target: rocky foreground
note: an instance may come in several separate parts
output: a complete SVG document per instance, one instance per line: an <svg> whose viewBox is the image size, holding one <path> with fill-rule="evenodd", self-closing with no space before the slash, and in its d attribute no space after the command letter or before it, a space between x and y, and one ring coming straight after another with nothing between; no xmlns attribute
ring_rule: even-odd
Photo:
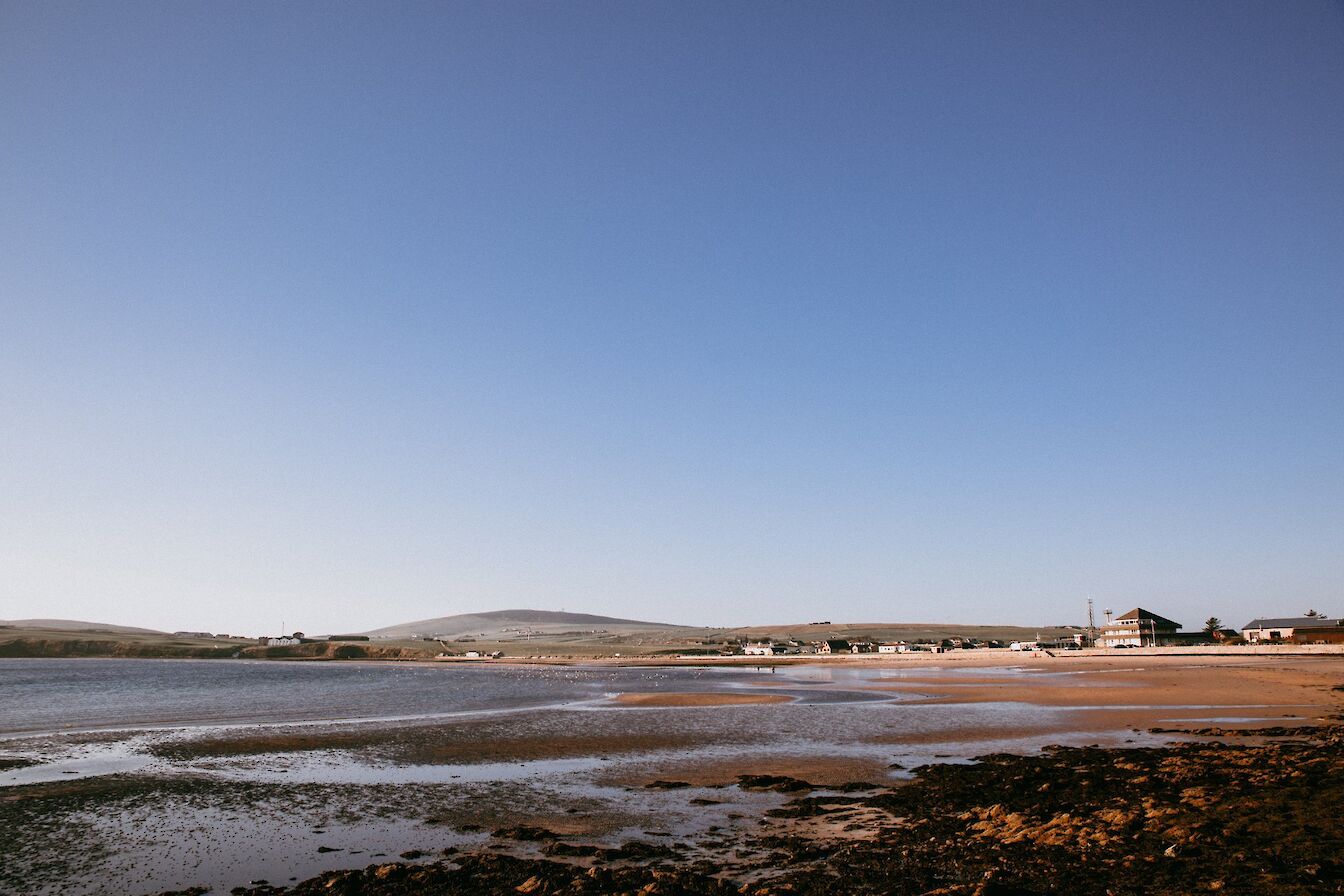
<svg viewBox="0 0 1344 896"><path fill-rule="evenodd" d="M411 861L325 874L285 889L262 885L232 891L245 896L391 894L835 894L1106 894L1344 894L1344 724L1246 730L1202 729L1184 732L1201 740L1145 749L1057 748L1038 756L990 755L976 764L921 767L914 781L892 789L856 785L823 789L795 779L742 778L738 786L766 787L794 794L790 802L772 811L771 834L714 843L657 845L634 841L614 850L571 841L542 828L518 828L496 832L497 843L515 853L446 854L427 865ZM535 846L535 857L518 856L518 842ZM654 786L673 789L679 782L658 781Z"/></svg>

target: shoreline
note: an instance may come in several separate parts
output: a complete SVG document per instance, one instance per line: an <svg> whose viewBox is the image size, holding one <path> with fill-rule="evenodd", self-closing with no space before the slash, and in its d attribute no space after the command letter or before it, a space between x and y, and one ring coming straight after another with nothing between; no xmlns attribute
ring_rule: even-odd
<svg viewBox="0 0 1344 896"><path fill-rule="evenodd" d="M434 656L400 642L311 642L312 652L296 653L289 648L262 648L249 644L185 648L94 639L70 642L20 636L0 643L0 660L75 660L98 659L370 664L377 663L447 665L461 664L570 666L575 665L688 667L785 666L816 663L902 666L910 663L992 665L1028 660L1073 661L1090 657L1134 658L1147 657L1181 658L1275 656L1289 658L1312 656L1344 657L1344 644L1259 644L1129 648L1085 648L1078 650L1054 650L1012 651L1008 648L953 649L944 652L920 651L898 654L789 654L769 656L600 652L581 652L538 655L508 654L509 642L501 645L506 654L500 657ZM353 645L373 651L374 655L340 654L338 649ZM78 652L68 652L71 642L81 648Z"/></svg>
<svg viewBox="0 0 1344 896"><path fill-rule="evenodd" d="M1320 688L1336 669L1344 669L1344 656L1306 652L1291 657L1237 654L1140 654L1136 651L1072 652L1066 659L968 650L978 656L948 660L933 654L910 659L881 657L802 658L786 663L741 662L713 664L687 662L577 661L542 663L502 660L457 662L384 660L342 661L340 668L389 668L501 670L553 669L602 670L679 669L763 674L744 688L766 692L787 686L795 675L817 673L829 686L861 690L877 698L899 699L903 705L971 705L1000 702L1075 709L1083 713L1183 710L1197 718L1199 708L1237 707L1254 708L1264 704L1222 687L1223 674L1248 677L1254 689L1274 688L1274 704L1302 708L1314 703L1305 679L1315 677ZM747 695L742 688L714 691L712 679L707 686L691 695L660 695L655 691L486 708L368 714L306 715L300 706L286 716L240 714L171 720L158 718L85 726L0 731L0 744L17 739L157 731L224 732L258 728L421 725L554 709L577 709L614 703L625 708L730 705L786 701ZM1284 660L1297 672L1296 695L1283 692ZM275 660L240 660L248 664L271 665ZM877 678L863 684L852 676ZM711 699L705 694L726 694L722 699ZM78 658L79 663L102 658Z"/></svg>
<svg viewBox="0 0 1344 896"><path fill-rule="evenodd" d="M697 894L779 878L800 893L812 893L811 876L845 892L844 869L819 857L858 848L854 892L895 892L892 873L927 882L928 868L870 846L901 842L926 862L949 862L986 816L962 823L946 813L989 812L981 766L1011 780L1046 775L1019 795L1025 800L1102 775L1109 802L1092 808L1107 813L1135 795L1126 777L1107 777L1117 756L1162 775L1165 761L1183 763L1187 776L1236 777L1212 744L1227 744L1250 775L1294 745L1334 737L1302 761L1316 762L1340 747L1335 719L1344 707L1344 664L1323 658L1205 657L1139 658L1125 652L1061 665L1046 658L982 664L816 662L771 674L746 668L693 678L705 690L685 691L686 676L638 675L646 691L619 690L580 708L540 707L392 724L309 722L178 732L137 731L149 765L132 772L0 788L0 845L14 870L0 872L0 891L101 893L99 881L146 881L140 892L178 891L208 882L218 890L332 886L327 892L396 893L431 885L449 893L513 891L536 876L535 892L634 892L659 881ZM911 832L891 820L896 807L925 820ZM943 845L931 853L910 837L933 830ZM197 872L179 855L182 842L198 844ZM89 741L117 746L127 740L105 732ZM911 788L933 802L901 802ZM88 864L57 871L74 854ZM1298 786L1283 764L1280 786ZM1045 811L1033 802L1011 812ZM1022 869L1042 870L1026 855ZM372 863L383 873L356 871Z"/></svg>

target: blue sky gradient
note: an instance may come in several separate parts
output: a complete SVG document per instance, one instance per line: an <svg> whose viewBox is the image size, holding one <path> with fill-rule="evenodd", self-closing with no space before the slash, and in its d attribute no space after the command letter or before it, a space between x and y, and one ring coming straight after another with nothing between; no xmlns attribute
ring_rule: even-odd
<svg viewBox="0 0 1344 896"><path fill-rule="evenodd" d="M457 612L524 605L710 625L837 619L1043 624L1084 620L1086 595L1120 611L1139 604L1187 624L1344 608L1344 12L1339 3L84 4L0 2L0 618L61 615L167 628L350 630Z"/></svg>

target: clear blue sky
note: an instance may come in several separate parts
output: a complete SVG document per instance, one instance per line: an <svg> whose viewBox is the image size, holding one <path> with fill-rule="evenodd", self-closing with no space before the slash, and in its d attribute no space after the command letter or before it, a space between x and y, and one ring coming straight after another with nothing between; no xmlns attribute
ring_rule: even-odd
<svg viewBox="0 0 1344 896"><path fill-rule="evenodd" d="M523 606L716 625L829 619L1023 623L1083 622L1086 595L1121 612L1139 604L1186 624L1344 608L1344 12L1339 3L72 3L0 1L0 618L56 616L217 631L350 630L463 611Z"/></svg>

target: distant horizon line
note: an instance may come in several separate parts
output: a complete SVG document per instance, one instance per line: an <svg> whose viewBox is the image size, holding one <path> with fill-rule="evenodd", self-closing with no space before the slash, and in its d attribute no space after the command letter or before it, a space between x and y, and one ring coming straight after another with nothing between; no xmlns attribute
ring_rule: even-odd
<svg viewBox="0 0 1344 896"><path fill-rule="evenodd" d="M939 627L1062 628L1087 629L1086 622L1011 622L963 621L837 620L827 619L792 622L754 622L736 625L676 623L631 619L577 611L524 608L507 608L499 610L485 610L412 620L363 629L353 628L333 629L330 634L364 634L468 617L494 616L499 621L525 623L529 620L513 619L506 615L512 613L583 617L587 620L632 626L642 625L699 630L734 630L768 628L849 627L897 626L904 627ZM213 632L201 627L181 626L171 630L120 622L95 621L58 617L31 617L19 619L0 619L0 625L36 627L45 624L101 630L134 629L144 632L169 635L179 633L241 634L241 632ZM582 619L558 619L550 621L531 620L539 624L558 624L586 621ZM298 624L292 630L305 632L314 627Z"/></svg>

